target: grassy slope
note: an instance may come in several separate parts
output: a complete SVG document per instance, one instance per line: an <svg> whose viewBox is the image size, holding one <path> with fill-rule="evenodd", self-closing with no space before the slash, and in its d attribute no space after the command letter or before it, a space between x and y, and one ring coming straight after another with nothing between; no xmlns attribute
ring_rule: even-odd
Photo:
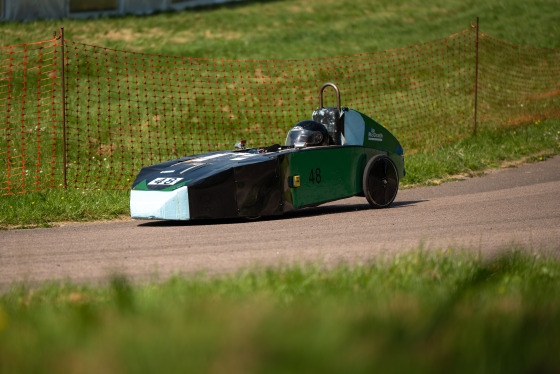
<svg viewBox="0 0 560 374"><path fill-rule="evenodd" d="M265 1L243 2L215 8L206 8L176 13L165 13L147 17L104 18L96 20L66 20L3 24L0 45L11 45L48 39L57 28L64 25L66 39L113 48L166 55L226 59L293 59L348 55L400 48L450 35L468 27L479 16L481 20L481 32L519 44L552 48L560 46L560 10L555 0L468 1L452 0L413 1L409 0L382 0L373 2L366 0L309 0L305 1Z"/></svg>
<svg viewBox="0 0 560 374"><path fill-rule="evenodd" d="M257 1L142 17L134 16L88 20L41 21L26 23L3 23L0 44L11 45L47 39L58 26L64 26L66 39L112 48L168 55L232 59L296 59L347 55L399 48L443 37L468 27L478 15L481 19L481 32L516 43L544 47L560 47L560 8L553 0L527 1L520 0L504 1L391 1L385 0L373 2L365 0L345 1L310 0L306 1ZM554 120L532 125L530 129L520 129L516 140L512 130L502 133L502 137L489 133L439 150L407 156L408 175L403 184L426 183L431 180L443 180L454 174L473 174L488 167L500 166L500 162L542 153L550 154L558 152L559 121ZM100 219L112 218L128 212L128 196L127 192L79 191L55 190L0 198L0 226L47 225L53 221Z"/></svg>

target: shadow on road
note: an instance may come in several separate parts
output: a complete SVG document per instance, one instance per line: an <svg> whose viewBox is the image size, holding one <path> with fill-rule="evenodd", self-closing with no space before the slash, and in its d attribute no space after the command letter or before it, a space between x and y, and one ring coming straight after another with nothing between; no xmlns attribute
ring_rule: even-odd
<svg viewBox="0 0 560 374"><path fill-rule="evenodd" d="M241 224L249 222L262 221L279 221L288 219L301 218L320 216L328 214L337 214L368 210L376 211L367 203L361 204L334 204L315 207L304 208L294 211L288 212L282 215L276 216L259 217L254 219L244 218L210 219L202 219L183 221L172 221L158 220L141 223L137 226L142 227L155 227L198 226L206 226L230 224ZM384 209L397 209L415 205L428 200L417 200L415 201L398 201L393 203L390 208Z"/></svg>

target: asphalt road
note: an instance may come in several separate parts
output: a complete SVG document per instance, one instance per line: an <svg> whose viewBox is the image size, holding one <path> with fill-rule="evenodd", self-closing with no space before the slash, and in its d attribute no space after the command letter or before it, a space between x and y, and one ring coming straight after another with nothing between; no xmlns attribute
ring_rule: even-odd
<svg viewBox="0 0 560 374"><path fill-rule="evenodd" d="M399 191L393 207L381 210L370 209L364 198L355 197L300 211L280 217L253 221L241 220L192 222L136 221L69 224L47 229L0 231L0 284L4 287L14 282L34 283L45 280L71 279L76 282L102 282L115 273L137 280L164 279L170 275L202 272L217 274L252 267L311 261L329 265L345 261L353 263L370 259L376 256L406 251L421 246L428 249L459 247L491 254L514 242L535 250L560 252L560 156L543 162L493 172L483 177L429 187Z"/></svg>

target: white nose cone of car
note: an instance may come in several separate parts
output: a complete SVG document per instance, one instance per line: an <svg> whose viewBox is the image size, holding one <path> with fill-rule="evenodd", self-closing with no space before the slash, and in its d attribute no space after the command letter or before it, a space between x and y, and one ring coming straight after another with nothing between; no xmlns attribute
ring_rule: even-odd
<svg viewBox="0 0 560 374"><path fill-rule="evenodd" d="M130 197L131 217L138 219L154 219L177 220L190 220L189 208L188 187L185 186L172 191L154 191L132 190Z"/></svg>

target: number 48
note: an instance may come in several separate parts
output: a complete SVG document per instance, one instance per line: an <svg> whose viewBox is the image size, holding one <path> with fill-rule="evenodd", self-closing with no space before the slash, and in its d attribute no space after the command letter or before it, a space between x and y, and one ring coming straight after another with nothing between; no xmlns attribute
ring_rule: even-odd
<svg viewBox="0 0 560 374"><path fill-rule="evenodd" d="M321 175L321 169L319 168L315 168L317 169L311 169L309 177L309 181L312 183L315 183L320 184L322 180Z"/></svg>

